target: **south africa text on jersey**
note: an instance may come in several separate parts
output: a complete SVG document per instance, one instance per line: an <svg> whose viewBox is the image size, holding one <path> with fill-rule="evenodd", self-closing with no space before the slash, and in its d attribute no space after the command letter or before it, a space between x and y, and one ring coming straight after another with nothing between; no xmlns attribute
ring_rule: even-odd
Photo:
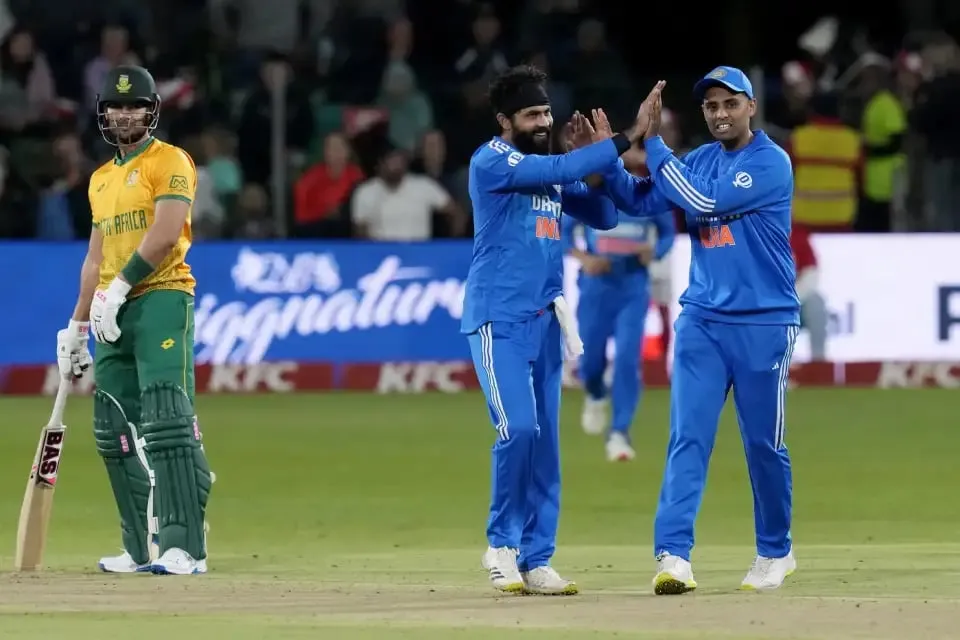
<svg viewBox="0 0 960 640"><path fill-rule="evenodd" d="M105 236L112 236L119 235L135 231L140 231L144 230L148 227L146 213L147 212L142 209L117 214L111 219L107 218L98 223L98 227Z"/></svg>

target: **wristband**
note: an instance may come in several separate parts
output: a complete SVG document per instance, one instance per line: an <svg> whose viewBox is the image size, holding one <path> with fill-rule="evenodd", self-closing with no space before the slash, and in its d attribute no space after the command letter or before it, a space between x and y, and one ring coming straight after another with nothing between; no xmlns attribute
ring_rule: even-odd
<svg viewBox="0 0 960 640"><path fill-rule="evenodd" d="M140 255L138 251L134 251L130 259L121 272L124 279L131 287L136 285L152 273L156 268L150 264Z"/></svg>
<svg viewBox="0 0 960 640"><path fill-rule="evenodd" d="M632 144L627 136L622 133L618 133L611 138L618 152L618 156L623 154L631 148Z"/></svg>

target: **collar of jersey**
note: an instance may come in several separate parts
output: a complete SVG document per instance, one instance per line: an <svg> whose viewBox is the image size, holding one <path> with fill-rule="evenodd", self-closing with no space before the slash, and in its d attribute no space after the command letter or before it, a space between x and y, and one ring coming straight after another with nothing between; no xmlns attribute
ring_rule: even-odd
<svg viewBox="0 0 960 640"><path fill-rule="evenodd" d="M129 162L133 159L138 156L150 146L155 139L153 136L150 136L131 151L121 158L119 150L115 156L114 165L121 166Z"/></svg>

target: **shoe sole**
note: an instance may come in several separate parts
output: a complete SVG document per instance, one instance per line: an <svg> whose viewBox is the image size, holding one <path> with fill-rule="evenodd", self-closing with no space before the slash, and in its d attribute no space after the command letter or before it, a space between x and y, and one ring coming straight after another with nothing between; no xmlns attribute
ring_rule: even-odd
<svg viewBox="0 0 960 640"><path fill-rule="evenodd" d="M524 586L522 582L518 583L511 583L501 586L493 585L496 590L503 593L512 594L519 594L524 592Z"/></svg>
<svg viewBox="0 0 960 640"><path fill-rule="evenodd" d="M579 591L577 584L570 584L559 590L544 590L534 589L524 586L523 593L527 595L558 596L566 596L577 595Z"/></svg>
<svg viewBox="0 0 960 640"><path fill-rule="evenodd" d="M98 563L98 567L101 572L111 574L122 574L145 573L151 572L151 565L146 565L137 567L132 571L120 571L108 569L104 563Z"/></svg>
<svg viewBox="0 0 960 640"><path fill-rule="evenodd" d="M678 580L669 573L663 572L654 577L654 593L657 595L681 595L689 592L695 590L697 586L696 582L689 583Z"/></svg>
<svg viewBox="0 0 960 640"><path fill-rule="evenodd" d="M146 569L155 575L202 575L207 572L199 569L195 569L189 573L185 573L169 571L166 567L159 565L153 565Z"/></svg>
<svg viewBox="0 0 960 640"><path fill-rule="evenodd" d="M775 590L779 588L783 585L783 581L779 585L767 587L758 587L753 585L747 584L741 584L739 590L744 591L752 592L771 591ZM786 573L785 572L784 581L789 577L792 576L796 569L792 569Z"/></svg>

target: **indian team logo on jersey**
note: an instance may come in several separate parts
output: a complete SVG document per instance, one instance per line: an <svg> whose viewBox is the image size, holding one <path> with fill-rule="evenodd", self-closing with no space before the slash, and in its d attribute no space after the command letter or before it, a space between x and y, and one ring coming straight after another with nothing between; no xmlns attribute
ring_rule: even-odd
<svg viewBox="0 0 960 640"><path fill-rule="evenodd" d="M135 186L137 184L139 175L139 170L134 168L128 175L126 181L126 185L129 187Z"/></svg>
<svg viewBox="0 0 960 640"><path fill-rule="evenodd" d="M124 74L119 76L118 81L115 87L118 93L125 94L129 93L133 87L129 80L129 76Z"/></svg>

